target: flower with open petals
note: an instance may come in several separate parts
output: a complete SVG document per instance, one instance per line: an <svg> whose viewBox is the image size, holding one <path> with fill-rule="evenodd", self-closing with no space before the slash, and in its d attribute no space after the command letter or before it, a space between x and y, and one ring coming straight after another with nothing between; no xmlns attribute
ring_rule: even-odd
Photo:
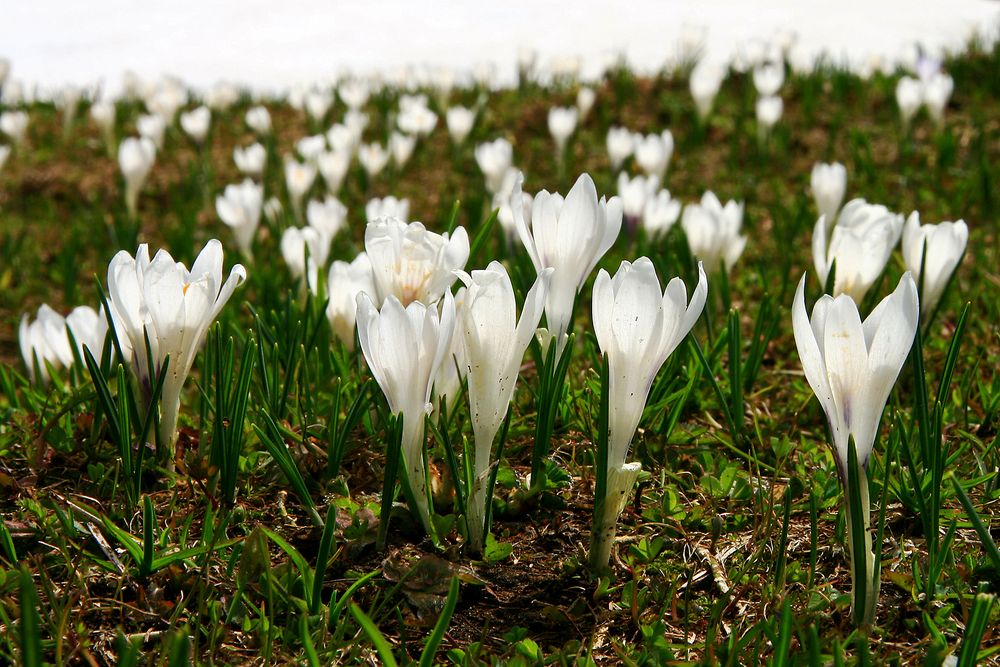
<svg viewBox="0 0 1000 667"><path fill-rule="evenodd" d="M546 297L545 313L548 331L557 341L557 350L561 353L572 318L575 301L587 278L618 237L622 223L622 203L616 195L610 199L598 198L595 184L589 175L584 172L578 179L565 198L558 194L541 191L534 197L530 216L526 216L522 200L521 179L516 182L511 199L511 206L520 238L538 274L548 268L555 268Z"/></svg>
<svg viewBox="0 0 1000 667"><path fill-rule="evenodd" d="M265 170L267 154L264 146L259 143L254 143L244 148L238 147L234 148L233 158L238 170L251 178L262 179Z"/></svg>
<svg viewBox="0 0 1000 667"><path fill-rule="evenodd" d="M26 313L22 316L18 336L22 357L31 380L47 384L49 380L49 366L56 370L73 365L73 354L67 334L65 318L46 304L41 304L33 322ZM40 376L36 378L35 367L37 363ZM95 356L100 356L99 351L94 351Z"/></svg>
<svg viewBox="0 0 1000 667"><path fill-rule="evenodd" d="M233 267L228 278L223 282L223 250L220 241L213 239L206 244L189 271L183 263L176 262L166 250L160 249L150 262L147 244L140 245L134 257L124 250L113 257L108 270L108 289L116 325L127 337L132 351L132 367L140 389L148 394L168 355L169 362L161 396L160 439L172 453L182 388L210 326L238 286L246 277L246 270L240 263ZM153 368L147 365L146 342L148 337Z"/></svg>
<svg viewBox="0 0 1000 667"><path fill-rule="evenodd" d="M245 117L246 125L259 136L264 136L270 134L271 130L271 118L268 109L263 106L254 106L247 110Z"/></svg>
<svg viewBox="0 0 1000 667"><path fill-rule="evenodd" d="M744 250L748 238L740 235L743 213L743 204L732 200L723 205L714 193L707 191L699 204L690 204L685 207L681 219L681 224L686 236L691 253L705 264L709 272L721 270L729 272Z"/></svg>
<svg viewBox="0 0 1000 667"><path fill-rule="evenodd" d="M655 176L657 183L661 183L669 165L674 149L674 140L670 130L665 130L661 133L641 136L636 140L634 152L636 164L648 175Z"/></svg>
<svg viewBox="0 0 1000 667"><path fill-rule="evenodd" d="M901 279L895 291L879 303L863 323L855 301L845 294L835 297L824 295L815 303L811 318L807 315L804 296L805 274L799 282L792 309L793 332L804 373L827 418L841 480L846 490L849 477L849 446L852 438L856 449L860 487L868 582L873 580L874 568L866 467L874 445L883 411L893 386L909 354L918 323L919 311L917 287L909 271ZM878 593L878 584L869 587L863 616L866 626L873 620ZM849 542L852 532L849 525L847 532ZM853 559L853 548L847 551Z"/></svg>
<svg viewBox="0 0 1000 667"><path fill-rule="evenodd" d="M815 268L822 283L826 284L830 271L835 268L835 277L832 295L847 294L859 304L884 269L902 231L903 218L880 205L869 204L862 199L854 199L844 206L831 233L825 216L820 216L814 228L812 246Z"/></svg>
<svg viewBox="0 0 1000 667"><path fill-rule="evenodd" d="M358 151L358 160L362 167L370 178L377 176L388 164L390 157L389 153L381 144L375 143L361 145Z"/></svg>
<svg viewBox="0 0 1000 667"><path fill-rule="evenodd" d="M463 227L458 227L452 235L430 232L419 222L406 223L394 218L380 218L368 224L365 235L365 248L372 265L376 298L383 301L392 296L405 306L415 301L431 305L442 298L456 279L454 272L464 268L470 252L468 235Z"/></svg>
<svg viewBox="0 0 1000 667"><path fill-rule="evenodd" d="M682 206L680 201L673 199L669 191L665 189L661 189L653 196L647 199L642 216L642 225L651 241L663 237L670 230L680 217Z"/></svg>
<svg viewBox="0 0 1000 667"><path fill-rule="evenodd" d="M662 293L652 262L645 256L632 263L623 261L613 279L603 268L598 272L593 291L593 318L595 334L602 354L607 355L609 367L607 493L605 498L595 500L595 505L603 508L602 515L595 517L594 546L591 562L599 569L607 566L617 520L641 469L640 462L626 463L630 444L641 418L652 383L663 364L692 328L703 310L708 288L705 271L699 265L699 281L689 303L685 286L681 278L673 278Z"/></svg>
<svg viewBox="0 0 1000 667"><path fill-rule="evenodd" d="M754 85L758 93L762 97L772 97L777 95L784 82L784 67L782 62L768 62L757 66L753 71L753 79Z"/></svg>

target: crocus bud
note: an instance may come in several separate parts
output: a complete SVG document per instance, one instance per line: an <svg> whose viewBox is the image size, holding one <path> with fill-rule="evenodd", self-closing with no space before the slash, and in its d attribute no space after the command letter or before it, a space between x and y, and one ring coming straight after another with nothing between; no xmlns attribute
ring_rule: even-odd
<svg viewBox="0 0 1000 667"><path fill-rule="evenodd" d="M67 334L65 318L46 304L42 304L38 310L34 321L30 320L28 314L23 315L20 324L18 337L22 356L30 379L34 382L39 382L44 385L50 380L48 366L56 370L73 364L73 354ZM35 368L37 364L40 376L36 377Z"/></svg>
<svg viewBox="0 0 1000 667"><path fill-rule="evenodd" d="M764 133L769 132L772 127L779 121L783 113L783 101L781 97L776 96L760 97L756 103L756 110L757 122Z"/></svg>
<svg viewBox="0 0 1000 667"><path fill-rule="evenodd" d="M923 102L923 91L921 83L917 80L907 76L903 76L897 84L895 93L897 103L902 121L904 126L908 126L918 111Z"/></svg>
<svg viewBox="0 0 1000 667"><path fill-rule="evenodd" d="M25 137L29 119L28 114L24 111L19 110L0 112L0 131L7 136L15 147L23 143Z"/></svg>
<svg viewBox="0 0 1000 667"><path fill-rule="evenodd" d="M965 251L968 240L968 227L964 221L921 225L918 212L913 212L908 218L903 229L902 244L902 253L908 271L915 275L921 291L921 315L925 320L931 316Z"/></svg>
<svg viewBox="0 0 1000 667"><path fill-rule="evenodd" d="M475 112L467 108L459 106L448 108L446 115L446 123L452 142L456 145L461 145L468 136L473 128L475 120Z"/></svg>
<svg viewBox="0 0 1000 667"><path fill-rule="evenodd" d="M311 90L305 95L304 104L307 114L312 121L319 123L323 121L333 102L333 98L332 93L328 90Z"/></svg>
<svg viewBox="0 0 1000 667"><path fill-rule="evenodd" d="M815 163L811 175L811 190L819 212L832 224L836 221L837 215L846 190L847 171L843 164L836 162L830 164L822 163Z"/></svg>
<svg viewBox="0 0 1000 667"><path fill-rule="evenodd" d="M127 209L131 217L136 215L138 196L140 191L146 180L155 161L156 153L156 147L150 139L144 137L140 138L127 138L120 144L118 155L119 165L125 181L126 187L125 195Z"/></svg>
<svg viewBox="0 0 1000 667"><path fill-rule="evenodd" d="M717 65L703 61L692 69L689 84L689 88L699 116L703 122L710 114L716 97L726 74L725 70Z"/></svg>
<svg viewBox="0 0 1000 667"><path fill-rule="evenodd" d="M940 127L943 123L944 112L953 90L954 84L952 77L945 73L939 72L929 77L923 85L923 102L932 120Z"/></svg>
<svg viewBox="0 0 1000 667"><path fill-rule="evenodd" d="M296 142L296 152L305 160L311 164L315 164L319 155L325 151L327 144L325 136L320 134L303 137Z"/></svg>
<svg viewBox="0 0 1000 667"><path fill-rule="evenodd" d="M549 110L548 119L548 128L556 144L557 150L561 156L570 137L575 130L579 116L579 111L574 107L554 107Z"/></svg>
<svg viewBox="0 0 1000 667"><path fill-rule="evenodd" d="M579 112L579 117L581 121L585 121L593 107L596 100L596 93L592 87L584 86L579 89L576 100L576 106Z"/></svg>
<svg viewBox="0 0 1000 667"><path fill-rule="evenodd" d="M505 139L499 138L493 141L477 145L475 152L475 156L478 166L485 176L487 189L491 194L495 194L499 191L505 175L512 165L512 145Z"/></svg>

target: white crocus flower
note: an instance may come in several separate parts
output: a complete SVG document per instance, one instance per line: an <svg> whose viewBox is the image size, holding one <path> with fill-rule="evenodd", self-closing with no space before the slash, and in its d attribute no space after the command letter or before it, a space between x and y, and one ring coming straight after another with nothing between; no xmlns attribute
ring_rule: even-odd
<svg viewBox="0 0 1000 667"><path fill-rule="evenodd" d="M5 145L0 144L0 172L1 172L10 155L12 151L11 146Z"/></svg>
<svg viewBox="0 0 1000 667"><path fill-rule="evenodd" d="M647 200L642 215L642 225L651 240L659 239L666 235L680 217L682 206L678 200L672 199L670 192L665 189L661 189L652 197Z"/></svg>
<svg viewBox="0 0 1000 667"><path fill-rule="evenodd" d="M96 360L100 361L102 354L105 338L109 327L107 318L102 307L100 314L93 308L89 306L78 306L67 315L65 321L67 327L72 334L80 359L85 360L84 349L89 349ZM124 346L123 351L130 348Z"/></svg>
<svg viewBox="0 0 1000 667"><path fill-rule="evenodd" d="M878 581L875 577L866 466L874 446L883 410L898 375L909 354L918 323L919 311L917 288L911 274L906 272L894 292L879 303L863 323L856 302L847 295L821 297L814 306L811 319L807 314L804 295L805 274L799 282L792 310L793 331L804 373L827 418L839 473L846 492L847 486L850 439L853 439L857 454L865 544L867 579L876 583L869 590L862 616L864 626L873 622L878 595ZM848 551L852 559L850 513L848 512Z"/></svg>
<svg viewBox="0 0 1000 667"><path fill-rule="evenodd" d="M270 113L266 107L257 105L248 109L245 115L245 122L248 127L259 136L265 136L270 134L272 125Z"/></svg>
<svg viewBox="0 0 1000 667"><path fill-rule="evenodd" d="M190 111L182 113L179 119L181 127L188 136L199 146L203 144L208 134L211 124L211 110L206 106L200 106Z"/></svg>
<svg viewBox="0 0 1000 667"><path fill-rule="evenodd" d="M546 298L545 312L548 331L557 341L557 354L561 355L572 320L575 301L587 278L618 237L622 223L622 203L618 196L598 199L596 188L591 177L584 172L578 179L565 198L558 194L541 191L534 197L530 217L524 214L520 178L515 184L511 204L518 233L538 274L550 267L555 269Z"/></svg>
<svg viewBox="0 0 1000 667"><path fill-rule="evenodd" d="M761 97L773 97L777 95L784 82L784 68L782 62L768 62L760 65L754 68L753 75L754 86Z"/></svg>
<svg viewBox="0 0 1000 667"><path fill-rule="evenodd" d="M335 197L329 195L322 200L312 200L307 204L306 217L309 225L332 239L345 227L347 215L347 207Z"/></svg>
<svg viewBox="0 0 1000 667"><path fill-rule="evenodd" d="M160 400L160 442L167 447L167 464L172 468L181 390L209 328L238 285L246 279L246 270L240 263L233 267L227 279L223 282L223 247L217 239L209 241L196 259L190 271L162 248L150 262L147 244L140 245L134 257L124 250L113 257L108 270L108 289L116 325L127 337L132 351L132 368L146 401L168 355L169 362ZM149 341L152 369L147 364L146 337Z"/></svg>
<svg viewBox="0 0 1000 667"><path fill-rule="evenodd" d="M227 185L222 195L216 197L216 210L223 223L232 228L237 245L245 257L252 258L252 248L254 236L259 225L263 206L263 187L246 178L241 184Z"/></svg>
<svg viewBox="0 0 1000 667"><path fill-rule="evenodd" d="M491 500L488 496L488 482L493 461L493 445L512 399L523 356L535 333L544 308L545 296L553 269L543 269L526 295L521 317L517 319L516 302L512 283L503 265L493 260L486 269L459 274L466 287L463 306L459 311L458 329L465 347L470 412L474 431L475 452L473 465L474 481L468 504L469 543L475 551L482 552L487 509Z"/></svg>
<svg viewBox="0 0 1000 667"><path fill-rule="evenodd" d="M286 185L295 216L300 221L302 217L301 210L303 198L312 186L316 176L316 167L310 163L301 163L291 158L286 158L284 166Z"/></svg>
<svg viewBox="0 0 1000 667"><path fill-rule="evenodd" d="M309 118L316 123L321 123L332 105L333 101L333 94L328 90L311 90L306 95L304 99L304 107Z"/></svg>
<svg viewBox="0 0 1000 667"><path fill-rule="evenodd" d="M335 195L339 192L350 165L353 154L348 150L335 149L330 151L325 151L318 156L316 162L319 171L322 176L328 192Z"/></svg>
<svg viewBox="0 0 1000 667"><path fill-rule="evenodd" d="M165 133L167 124L165 118L157 113L140 115L136 122L137 133L142 137L151 140L158 151L163 149Z"/></svg>
<svg viewBox="0 0 1000 667"><path fill-rule="evenodd" d="M23 143L26 133L29 121L29 116L25 111L17 110L0 112L0 132L8 136L12 144L16 147Z"/></svg>
<svg viewBox="0 0 1000 667"><path fill-rule="evenodd" d="M920 108L923 103L923 87L919 80L906 76L902 76L897 84L895 92L896 100L902 121L904 126L908 126Z"/></svg>
<svg viewBox="0 0 1000 667"><path fill-rule="evenodd" d="M943 123L944 112L953 91L954 83L951 76L942 72L938 72L928 77L923 83L922 98L925 106L932 120L940 127Z"/></svg>
<svg viewBox="0 0 1000 667"><path fill-rule="evenodd" d="M397 126L405 133L417 136L424 137L430 134L436 126L438 118L437 115L426 106L421 104L415 104L403 105L401 102L401 109L397 119Z"/></svg>
<svg viewBox="0 0 1000 667"><path fill-rule="evenodd" d="M410 203L408 199L404 198L397 198L394 196L390 195L382 198L374 198L368 201L365 208L366 222L371 223L380 218L394 218L404 222L409 222L409 215Z"/></svg>
<svg viewBox="0 0 1000 667"><path fill-rule="evenodd" d="M768 96L757 99L755 108L758 127L762 137L766 136L777 122L781 119L783 112L783 101L781 97L775 96Z"/></svg>
<svg viewBox="0 0 1000 667"><path fill-rule="evenodd" d="M499 191L505 176L512 166L512 145L505 139L499 138L493 141L478 145L475 150L476 161L486 180L486 189L495 196Z"/></svg>
<svg viewBox="0 0 1000 667"><path fill-rule="evenodd" d="M458 227L452 235L430 232L419 222L406 223L396 218L380 218L368 224L365 234L365 250L371 262L377 299L384 300L391 295L405 306L416 300L429 304L437 302L448 290L456 278L454 271L464 269L470 250L468 235L464 227Z"/></svg>
<svg viewBox="0 0 1000 667"><path fill-rule="evenodd" d="M72 365L74 359L67 332L65 318L46 304L42 304L38 310L34 321L30 320L28 314L23 314L20 324L18 337L21 353L31 381L47 384L49 380L49 365L55 370ZM36 361L41 377L36 377L35 371ZM100 357L99 351L94 355Z"/></svg>
<svg viewBox="0 0 1000 667"><path fill-rule="evenodd" d="M634 152L636 163L647 175L655 176L657 183L661 183L669 165L674 149L674 142L672 134L668 129L659 134L641 135L636 140Z"/></svg>
<svg viewBox="0 0 1000 667"><path fill-rule="evenodd" d="M432 412L431 393L433 380L450 347L455 325L455 304L450 292L445 293L440 315L436 306L414 301L404 307L395 296L388 296L379 311L367 293L359 293L357 304L357 322L360 345L371 372L386 397L391 414L403 417L402 448L402 480L407 484L416 505L414 509L428 534L433 534L430 502L428 494L424 425L425 417Z"/></svg>
<svg viewBox="0 0 1000 667"><path fill-rule="evenodd" d="M234 84L224 81L220 81L207 91L204 97L205 104L214 111L221 112L228 111L239 99L240 95L240 91Z"/></svg>
<svg viewBox="0 0 1000 667"><path fill-rule="evenodd" d="M304 279L303 294L305 289L315 292L318 286L318 274L320 266L324 266L329 257L331 238L312 227L287 227L281 237L280 246L283 258L288 266L290 273L295 280Z"/></svg>
<svg viewBox="0 0 1000 667"><path fill-rule="evenodd" d="M393 132L390 136L388 144L392 159L397 168L402 168L410 159L415 149L417 140L416 136L398 132Z"/></svg>
<svg viewBox="0 0 1000 667"><path fill-rule="evenodd" d="M319 155L326 150L327 145L325 136L320 134L307 136L300 139L296 142L296 150L303 159L311 164L315 164Z"/></svg>
<svg viewBox="0 0 1000 667"><path fill-rule="evenodd" d="M618 195L621 199L624 216L629 229L634 229L644 214L646 204L655 194L659 188L659 184L655 176L638 176L631 178L623 172L618 175Z"/></svg>
<svg viewBox="0 0 1000 667"><path fill-rule="evenodd" d="M628 157L632 155L636 146L635 136L626 128L614 126L610 128L607 135L606 145L613 172L617 171Z"/></svg>
<svg viewBox="0 0 1000 667"><path fill-rule="evenodd" d="M690 204L685 207L681 218L681 222L691 253L705 264L709 272L724 271L729 272L735 264L745 248L747 237L740 235L743 213L743 204L730 199L724 207L714 193L707 191L699 204Z"/></svg>
<svg viewBox="0 0 1000 667"><path fill-rule="evenodd" d="M902 253L907 268L917 279L921 292L921 315L925 320L930 317L938 303L952 275L964 254L968 240L968 227L964 221L921 225L918 212L913 212L908 218L903 229L902 244Z"/></svg>
<svg viewBox="0 0 1000 667"><path fill-rule="evenodd" d="M592 87L584 86L579 89L576 99L576 107L579 112L579 117L581 121L585 121L592 109L596 100L596 93Z"/></svg>
<svg viewBox="0 0 1000 667"><path fill-rule="evenodd" d="M869 204L862 199L855 199L844 206L830 234L830 223L821 215L814 228L812 243L814 265L821 282L826 284L831 268L835 268L833 296L846 294L860 304L868 290L882 273L902 232L903 218L880 205Z"/></svg>
<svg viewBox="0 0 1000 667"><path fill-rule="evenodd" d="M475 111L461 106L455 106L448 109L446 115L446 122L449 134L454 145L461 145L472 131L475 120Z"/></svg>
<svg viewBox="0 0 1000 667"><path fill-rule="evenodd" d="M376 294L373 278L371 263L366 253L362 252L351 263L336 259L331 265L328 277L327 294L328 300L326 314L334 334L350 351L354 350L357 309L357 298L360 293Z"/></svg>
<svg viewBox="0 0 1000 667"><path fill-rule="evenodd" d="M253 143L244 148L238 147L234 148L233 158L238 170L245 175L255 179L262 179L266 165L267 153L263 145L259 143Z"/></svg>
<svg viewBox="0 0 1000 667"><path fill-rule="evenodd" d="M369 178L373 178L379 174L387 165L391 156L382 145L375 143L361 145L358 151L358 159L360 164L367 174Z"/></svg>
<svg viewBox="0 0 1000 667"><path fill-rule="evenodd" d="M548 126L550 133L556 144L557 154L561 156L565 150L568 140L575 130L579 119L579 111L574 107L554 107L549 110L548 117Z"/></svg>
<svg viewBox="0 0 1000 667"><path fill-rule="evenodd" d="M120 145L118 153L119 165L125 181L126 187L125 197L127 209L130 216L136 217L138 196L156 159L156 148L153 142L147 138L126 138Z"/></svg>
<svg viewBox="0 0 1000 667"><path fill-rule="evenodd" d="M493 198L492 207L497 210L497 219L504 231L509 250L510 243L517 234L517 229L514 214L511 205L511 199L517 179L520 178L520 172L512 166L505 176L498 192ZM522 193L522 203L524 215L530 218L533 198L529 193Z"/></svg>
<svg viewBox="0 0 1000 667"><path fill-rule="evenodd" d="M694 101L700 119L704 122L710 114L716 97L727 72L720 66L703 61L693 68L689 81L689 88Z"/></svg>
<svg viewBox="0 0 1000 667"><path fill-rule="evenodd" d="M699 264L699 280L689 304L685 285L680 278L673 278L662 293L652 262L644 256L632 263L623 261L613 279L603 268L599 272L593 288L593 318L595 334L602 354L607 355L609 371L608 458L606 471L607 486L605 498L595 498L595 507L601 510L594 520L594 540L591 553L591 564L598 570L607 568L616 529L616 523L641 469L640 462L627 463L630 443L639 423L652 383L663 364L694 326L704 307L708 289L704 268Z"/></svg>
<svg viewBox="0 0 1000 667"><path fill-rule="evenodd" d="M352 129L341 123L330 126L326 133L327 143L335 153L344 154L352 157L360 144L360 135L355 133Z"/></svg>
<svg viewBox="0 0 1000 667"><path fill-rule="evenodd" d="M337 92L340 98L349 109L360 110L368 101L371 91L369 85L364 81L357 79L352 79L342 82L338 87Z"/></svg>
<svg viewBox="0 0 1000 667"><path fill-rule="evenodd" d="M836 220L838 212L846 191L847 172L845 166L839 162L829 163L815 163L811 173L811 191L820 214L826 216L827 221L832 223Z"/></svg>
<svg viewBox="0 0 1000 667"><path fill-rule="evenodd" d="M90 108L89 113L92 120L100 132L108 152L113 155L115 140L115 127L117 110L114 101L103 99L94 102Z"/></svg>

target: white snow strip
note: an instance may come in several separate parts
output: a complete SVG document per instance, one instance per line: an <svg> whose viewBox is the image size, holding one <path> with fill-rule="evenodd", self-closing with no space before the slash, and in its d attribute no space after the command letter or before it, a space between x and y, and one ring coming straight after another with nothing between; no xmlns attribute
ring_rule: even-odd
<svg viewBox="0 0 1000 667"><path fill-rule="evenodd" d="M480 63L496 63L501 80L512 80L519 49L534 48L543 64L558 56L579 56L584 73L595 73L620 53L639 70L655 70L677 54L682 35L704 27L706 52L712 59L729 59L738 48L794 31L800 55L828 54L834 61L862 66L876 59L895 62L906 47L918 42L931 53L962 48L973 31L993 37L1000 20L1000 4L991 0L956 0L932 3L926 0L773 0L766 2L743 0L579 0L565 3L542 0L483 1L357 0L165 0L24 0L7 3L0 27L0 56L11 59L14 78L48 89L68 83L118 87L123 71L130 68L144 78L172 73L194 87L207 87L223 79L261 90L276 90L336 77L346 70L358 73L384 72L408 65L444 66L467 71Z"/></svg>

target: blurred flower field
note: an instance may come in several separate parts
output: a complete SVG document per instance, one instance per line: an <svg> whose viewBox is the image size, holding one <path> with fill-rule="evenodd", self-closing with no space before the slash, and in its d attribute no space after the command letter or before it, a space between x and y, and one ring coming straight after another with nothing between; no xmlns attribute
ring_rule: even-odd
<svg viewBox="0 0 1000 667"><path fill-rule="evenodd" d="M653 76L616 65L597 78L582 78L574 60L543 63L523 53L516 87L496 86L490 70L329 80L268 97L224 84L196 91L177 79L125 79L121 96L69 86L43 97L0 71L0 629L0 661L21 664L777 664L985 664L998 659L1000 412L997 186L1000 173L1000 46L977 43L941 61L926 53L862 72L796 62L776 43L724 66L690 57Z"/></svg>

